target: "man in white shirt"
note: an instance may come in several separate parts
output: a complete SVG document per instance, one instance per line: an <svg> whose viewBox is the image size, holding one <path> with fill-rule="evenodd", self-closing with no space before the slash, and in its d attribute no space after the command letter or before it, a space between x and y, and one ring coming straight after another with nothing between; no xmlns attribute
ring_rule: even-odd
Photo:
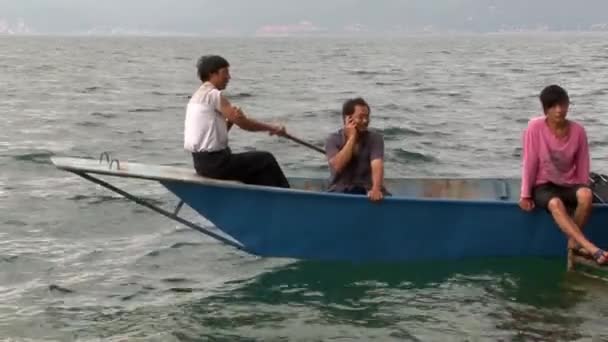
<svg viewBox="0 0 608 342"><path fill-rule="evenodd" d="M289 188L289 183L275 158L271 153L264 151L255 151L240 153L232 153L228 145L228 132L233 124L247 131L265 131L275 135L285 135L285 127L272 125L257 121L246 116L241 109L233 105L220 92L225 89L230 79L229 64L223 57L215 55L207 55L201 57L197 62L198 76L203 83L191 98L187 106L184 134L184 148L192 153L194 166L197 174L211 178L240 181L244 183Z"/></svg>

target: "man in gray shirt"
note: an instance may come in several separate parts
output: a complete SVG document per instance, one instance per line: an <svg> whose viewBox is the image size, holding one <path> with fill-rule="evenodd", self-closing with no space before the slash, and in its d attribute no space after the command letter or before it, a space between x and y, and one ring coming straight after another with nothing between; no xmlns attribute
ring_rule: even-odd
<svg viewBox="0 0 608 342"><path fill-rule="evenodd" d="M356 194L365 194L373 201L381 201L386 193L384 186L384 167L383 163L384 153L384 142L383 137L380 133L368 130L370 107L361 97L347 100L343 105L342 114L344 127L333 133L326 140L325 149L331 173L329 191Z"/></svg>

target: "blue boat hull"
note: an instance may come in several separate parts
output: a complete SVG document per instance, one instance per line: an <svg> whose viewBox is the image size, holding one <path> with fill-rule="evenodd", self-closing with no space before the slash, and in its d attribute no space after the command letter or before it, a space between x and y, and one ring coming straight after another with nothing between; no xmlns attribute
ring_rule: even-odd
<svg viewBox="0 0 608 342"><path fill-rule="evenodd" d="M538 209L531 213L522 212L517 205L517 183L490 180L476 187L462 187L476 190L468 194L453 187L442 187L420 196L424 190L418 182L405 180L393 195L380 203L372 203L364 196L336 194L322 192L254 187L226 186L210 184L194 184L176 181L161 181L163 185L218 228L241 243L247 252L264 257L279 257L314 260L387 261L441 260L485 257L566 256L566 240L546 211ZM608 246L608 206L597 204L584 233L599 246ZM444 191L444 199L437 192Z"/></svg>

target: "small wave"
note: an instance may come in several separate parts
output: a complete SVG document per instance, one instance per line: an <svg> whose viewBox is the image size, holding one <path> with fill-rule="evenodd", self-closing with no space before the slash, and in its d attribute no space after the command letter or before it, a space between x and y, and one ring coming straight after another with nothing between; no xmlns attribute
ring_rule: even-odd
<svg viewBox="0 0 608 342"><path fill-rule="evenodd" d="M441 108L441 106L434 104L425 104L424 107L426 109L436 109Z"/></svg>
<svg viewBox="0 0 608 342"><path fill-rule="evenodd" d="M412 129L397 127L390 127L383 130L383 134L386 136L392 137L409 136L422 136L425 134L416 130Z"/></svg>
<svg viewBox="0 0 608 342"><path fill-rule="evenodd" d="M302 118L316 118L318 115L318 113L310 111L308 111L303 113L299 116Z"/></svg>
<svg viewBox="0 0 608 342"><path fill-rule="evenodd" d="M357 75L374 75L377 73L373 71L361 70L354 70L349 72L352 74Z"/></svg>
<svg viewBox="0 0 608 342"><path fill-rule="evenodd" d="M348 72L353 75L369 76L380 75L385 75L389 74L389 73L385 71L369 70L352 70Z"/></svg>
<svg viewBox="0 0 608 342"><path fill-rule="evenodd" d="M50 159L50 157L54 156L54 153L50 152L39 152L37 153L31 153L19 155L13 157L15 160L35 163L38 164L51 164Z"/></svg>
<svg viewBox="0 0 608 342"><path fill-rule="evenodd" d="M339 50L341 51L331 51L327 53L325 53L319 56L319 57L324 58L329 58L327 59L338 57L348 57L348 53L343 50Z"/></svg>
<svg viewBox="0 0 608 342"><path fill-rule="evenodd" d="M96 116L106 118L114 118L118 116L115 114L104 113L98 112L94 112L90 114L92 115L90 116Z"/></svg>
<svg viewBox="0 0 608 342"><path fill-rule="evenodd" d="M341 111L334 109L323 109L325 110L313 111L307 111L303 112L302 116L307 118L318 117L340 117L341 115Z"/></svg>
<svg viewBox="0 0 608 342"><path fill-rule="evenodd" d="M601 125L601 124L600 120L599 120L595 118L587 118L584 120L586 124L596 124Z"/></svg>
<svg viewBox="0 0 608 342"><path fill-rule="evenodd" d="M463 97L468 95L466 94L465 94L457 92L448 92L439 94L441 96L455 97L455 98L459 97Z"/></svg>
<svg viewBox="0 0 608 342"><path fill-rule="evenodd" d="M191 95L190 94L182 93L169 93L157 91L153 91L149 93L152 95L159 96L174 96L180 98L190 98Z"/></svg>
<svg viewBox="0 0 608 342"><path fill-rule="evenodd" d="M167 292L184 293L191 293L195 291L195 289L191 288L171 288L166 291Z"/></svg>
<svg viewBox="0 0 608 342"><path fill-rule="evenodd" d="M91 87L86 87L83 91L82 89L81 93L91 93L96 91L102 88L97 86L93 86Z"/></svg>
<svg viewBox="0 0 608 342"><path fill-rule="evenodd" d="M394 155L396 159L417 162L433 162L437 161L437 159L431 156L429 156L425 154L417 152L414 152L402 149L398 149L394 150Z"/></svg>
<svg viewBox="0 0 608 342"><path fill-rule="evenodd" d="M69 293L73 293L76 292L70 289L59 286L59 285L52 284L49 286L49 290L66 294Z"/></svg>
<svg viewBox="0 0 608 342"><path fill-rule="evenodd" d="M130 295L122 296L120 299L123 301L128 301L134 298L138 295L138 292L134 293Z"/></svg>
<svg viewBox="0 0 608 342"><path fill-rule="evenodd" d="M398 82L382 82L378 81L380 82L376 82L374 83L378 86L391 86L400 85L400 83Z"/></svg>
<svg viewBox="0 0 608 342"><path fill-rule="evenodd" d="M57 70L57 68L55 66L47 64L43 65L42 65L35 68L34 70L42 70L47 74L48 74L53 71Z"/></svg>
<svg viewBox="0 0 608 342"><path fill-rule="evenodd" d="M402 113L410 113L413 111L408 107L407 107L399 105L392 103L387 104L378 106L377 110L380 111L396 111Z"/></svg>
<svg viewBox="0 0 608 342"><path fill-rule="evenodd" d="M184 242L179 242L174 244L169 248L174 248L176 249L184 247L198 246L202 245L202 243Z"/></svg>
<svg viewBox="0 0 608 342"><path fill-rule="evenodd" d="M122 135L129 134L127 135L138 134L144 134L144 132L140 130L133 131L129 132L115 130L112 132L121 135Z"/></svg>
<svg viewBox="0 0 608 342"><path fill-rule="evenodd" d="M163 109L159 107L154 107L156 108L141 108L129 109L128 112L132 113L136 113L153 112L161 112Z"/></svg>
<svg viewBox="0 0 608 342"><path fill-rule="evenodd" d="M171 283L179 283L190 282L192 281L186 278L166 278L161 280L162 282Z"/></svg>
<svg viewBox="0 0 608 342"><path fill-rule="evenodd" d="M142 138L140 141L140 143L144 144L148 145L146 144L151 144L155 142L157 142L158 139ZM138 147L141 147L139 144Z"/></svg>
<svg viewBox="0 0 608 342"><path fill-rule="evenodd" d="M488 73L484 72L472 72L471 74L478 77L483 78L488 78L490 75Z"/></svg>
<svg viewBox="0 0 608 342"><path fill-rule="evenodd" d="M161 251L159 250L154 250L156 251L152 251L146 254L145 256L152 257L156 257L160 255Z"/></svg>
<svg viewBox="0 0 608 342"><path fill-rule="evenodd" d="M126 295L119 298L123 301L128 301L133 299L138 296L147 294L149 292L144 290L143 290L139 290L134 293L129 295Z"/></svg>
<svg viewBox="0 0 608 342"><path fill-rule="evenodd" d="M293 100L297 102L314 102L318 100L318 96L309 94L304 94L298 91L294 91L294 92L288 95L293 96Z"/></svg>
<svg viewBox="0 0 608 342"><path fill-rule="evenodd" d="M494 67L507 67L511 65L511 62L493 62L489 64L489 66Z"/></svg>
<svg viewBox="0 0 608 342"><path fill-rule="evenodd" d="M608 91L605 89L597 89L588 94L590 96L602 96L608 94Z"/></svg>
<svg viewBox="0 0 608 342"><path fill-rule="evenodd" d="M520 147L516 147L513 151L511 155L511 156L516 157L521 157L522 155L522 148Z"/></svg>
<svg viewBox="0 0 608 342"><path fill-rule="evenodd" d="M166 106L164 109L171 112L176 111L176 110L181 112L185 107L184 106L180 104L181 105L174 105Z"/></svg>
<svg viewBox="0 0 608 342"><path fill-rule="evenodd" d="M80 122L76 123L77 126L86 127L99 127L104 126L104 124L96 122L86 121L82 121L84 122Z"/></svg>
<svg viewBox="0 0 608 342"><path fill-rule="evenodd" d="M249 98L254 97L254 95L250 93L244 92L239 93L231 94L229 95L230 99L234 99L235 100Z"/></svg>
<svg viewBox="0 0 608 342"><path fill-rule="evenodd" d="M423 87L421 88L417 88L413 89L413 92L416 93L432 93L438 91L438 89L434 87Z"/></svg>
<svg viewBox="0 0 608 342"><path fill-rule="evenodd" d="M0 256L0 263L11 263L15 262L18 258L18 256L12 255L9 255L5 256Z"/></svg>
<svg viewBox="0 0 608 342"><path fill-rule="evenodd" d="M198 246L202 245L202 243L180 242L174 244L169 247L162 248L160 249L154 250L146 254L145 256L150 257L157 257L161 255L163 253L167 252L172 249L178 249L183 247L192 246ZM191 230L187 228L186 229L189 233ZM147 211L149 210L145 209L143 210Z"/></svg>
<svg viewBox="0 0 608 342"><path fill-rule="evenodd" d="M596 140L589 142L589 146L593 148L594 147L603 147L608 146L608 141L594 141Z"/></svg>
<svg viewBox="0 0 608 342"><path fill-rule="evenodd" d="M603 62L604 60L608 60L608 55L606 56L591 56L592 59L593 57L593 61L598 62ZM605 68L605 64L604 66L600 66L600 69L604 69Z"/></svg>
<svg viewBox="0 0 608 342"><path fill-rule="evenodd" d="M5 225L9 225L13 226L22 227L27 225L28 224L22 221L14 220L9 220L4 222Z"/></svg>
<svg viewBox="0 0 608 342"><path fill-rule="evenodd" d="M579 64L565 64L560 67L562 68L569 68L578 70L583 69L584 69L584 66Z"/></svg>

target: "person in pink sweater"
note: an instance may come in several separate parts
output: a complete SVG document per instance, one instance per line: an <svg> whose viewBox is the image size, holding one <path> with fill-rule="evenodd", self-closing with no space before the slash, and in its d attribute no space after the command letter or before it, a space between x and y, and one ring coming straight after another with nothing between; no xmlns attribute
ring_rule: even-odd
<svg viewBox="0 0 608 342"><path fill-rule="evenodd" d="M570 102L567 92L561 86L551 85L543 89L540 95L540 101L543 107L544 115L530 120L523 136L523 159L521 189L519 205L524 211L530 211L537 207L545 208L552 216L558 226L568 236L568 247L577 251L591 256L599 265L608 262L608 254L588 240L581 232L591 213L593 194L589 186L590 157L586 132L582 125L566 118ZM574 214L573 219L569 213L573 210Z"/></svg>

